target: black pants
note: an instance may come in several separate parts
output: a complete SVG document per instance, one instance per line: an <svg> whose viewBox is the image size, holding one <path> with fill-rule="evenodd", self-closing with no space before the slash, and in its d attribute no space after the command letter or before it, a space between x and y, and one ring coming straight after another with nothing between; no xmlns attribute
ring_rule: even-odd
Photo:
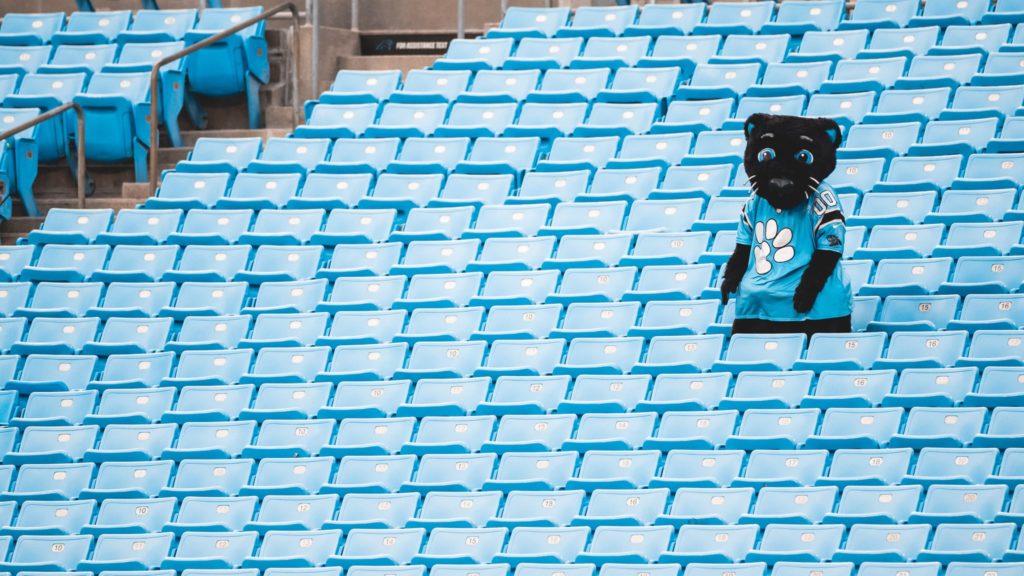
<svg viewBox="0 0 1024 576"><path fill-rule="evenodd" d="M732 334L749 333L761 333L765 334L780 333L804 333L809 337L815 333L845 333L852 332L851 316L847 316L824 319L799 321L775 321L756 319L735 319L732 328Z"/></svg>

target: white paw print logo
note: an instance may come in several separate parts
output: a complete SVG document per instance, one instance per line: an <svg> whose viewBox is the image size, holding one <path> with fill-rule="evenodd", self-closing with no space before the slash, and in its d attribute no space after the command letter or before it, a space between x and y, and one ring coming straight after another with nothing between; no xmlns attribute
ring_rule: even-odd
<svg viewBox="0 0 1024 576"><path fill-rule="evenodd" d="M766 274L772 270L772 263L782 263L791 260L795 254L794 249L789 245L792 239L792 231L788 228L779 229L778 224L775 219L770 219L766 222L757 222L754 231L757 244L754 249L755 261L755 269L758 274Z"/></svg>

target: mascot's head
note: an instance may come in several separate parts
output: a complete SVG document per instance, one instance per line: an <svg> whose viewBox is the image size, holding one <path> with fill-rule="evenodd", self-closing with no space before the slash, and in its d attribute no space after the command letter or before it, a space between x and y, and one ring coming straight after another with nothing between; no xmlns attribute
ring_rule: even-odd
<svg viewBox="0 0 1024 576"><path fill-rule="evenodd" d="M784 210L799 206L810 198L821 183L834 170L836 162L836 151L841 142L841 132L837 123L831 119L761 114L750 115L745 124L747 143L744 156L744 167L750 179L752 190L777 209Z"/></svg>

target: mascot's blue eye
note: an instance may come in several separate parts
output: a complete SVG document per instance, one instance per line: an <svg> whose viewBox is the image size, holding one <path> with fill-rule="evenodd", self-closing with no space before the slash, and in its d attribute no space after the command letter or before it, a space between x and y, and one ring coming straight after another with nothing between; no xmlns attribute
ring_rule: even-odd
<svg viewBox="0 0 1024 576"><path fill-rule="evenodd" d="M814 159L813 154L807 150L803 149L798 152L794 156L796 160L807 165L813 164Z"/></svg>
<svg viewBox="0 0 1024 576"><path fill-rule="evenodd" d="M758 152L757 158L759 162L767 162L775 159L776 157L775 151L771 148L765 148Z"/></svg>

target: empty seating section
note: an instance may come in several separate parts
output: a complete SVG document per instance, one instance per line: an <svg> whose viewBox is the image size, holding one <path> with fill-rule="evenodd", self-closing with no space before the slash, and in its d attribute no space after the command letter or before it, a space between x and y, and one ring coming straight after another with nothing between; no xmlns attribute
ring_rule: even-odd
<svg viewBox="0 0 1024 576"><path fill-rule="evenodd" d="M81 8L91 10L71 13L6 14L0 29L0 119L5 130L65 103L76 102L85 112L87 140L83 144L89 163L134 162L137 181L147 181L148 127L150 72L155 62L262 12L261 7L157 10L154 2L143 2L145 10L92 12L89 0L80 0ZM248 104L250 124L253 129L261 125L259 87L269 81L269 65L263 21L248 29L164 67L160 73L160 121L173 145L183 146L178 117L185 110L195 126L204 127L206 119L196 95L218 96L243 95ZM18 134L5 144L0 159L0 175L8 191L17 191L29 216L39 215L32 192L40 162L54 162L69 156L70 145L83 140L76 132L75 115L69 112ZM11 217L11 202L0 205L0 216ZM74 160L68 157L69 167L75 171Z"/></svg>
<svg viewBox="0 0 1024 576"><path fill-rule="evenodd" d="M1024 4L1010 0L858 0L850 11L834 0L561 8L511 7L500 24L478 39L456 40L429 69L338 72L330 89L306 105L307 121L286 138L200 138L137 209L51 210L40 227L0 255L0 571L100 573L363 576L672 576L1019 576L1024 570L1024 222ZM832 116L845 132L831 184L846 213L848 232L843 264L855 292L853 334L731 335L732 307L720 304L718 285L746 195L743 120L754 112ZM13 121L73 98L105 126L146 112L148 62L255 14L255 8L4 16L0 31L1 121ZM259 122L257 90L268 74L261 26L165 71L191 92L164 99L164 123L173 140L177 114L193 95L247 94L252 122ZM4 184L29 192L35 172L10 157L29 151L48 162L66 154L69 126L45 126L4 147ZM138 134L88 141L93 160L133 158Z"/></svg>

